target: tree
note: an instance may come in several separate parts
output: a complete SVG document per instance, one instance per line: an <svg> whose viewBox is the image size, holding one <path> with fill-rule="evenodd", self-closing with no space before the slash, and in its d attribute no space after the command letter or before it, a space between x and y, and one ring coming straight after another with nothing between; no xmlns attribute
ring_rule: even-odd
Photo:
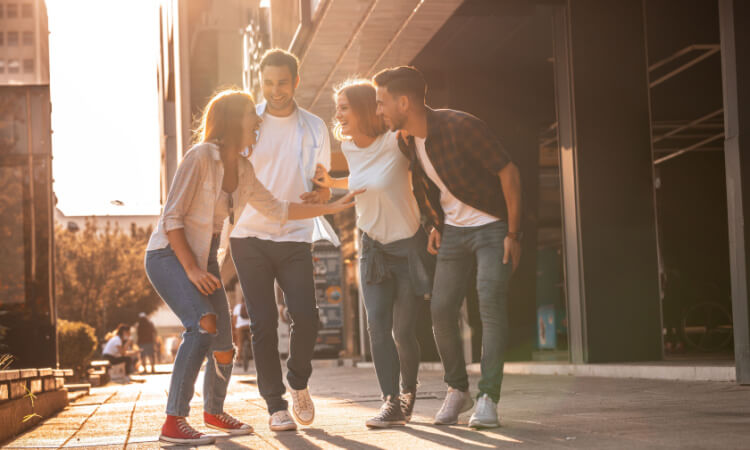
<svg viewBox="0 0 750 450"><path fill-rule="evenodd" d="M84 230L69 231L58 225L55 230L55 282L58 316L63 319L83 322L95 328L98 339L103 339L106 333L112 330L120 323L133 324L140 312L151 313L160 306L161 300L150 284L144 269L144 254L151 230L132 227L128 235L117 227L112 227L108 222L101 230L94 220L87 220Z"/></svg>

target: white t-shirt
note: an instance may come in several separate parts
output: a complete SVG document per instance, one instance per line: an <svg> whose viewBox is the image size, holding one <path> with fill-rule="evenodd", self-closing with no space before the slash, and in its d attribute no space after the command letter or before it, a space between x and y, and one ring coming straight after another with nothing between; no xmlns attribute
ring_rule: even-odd
<svg viewBox="0 0 750 450"><path fill-rule="evenodd" d="M233 314L236 318L236 327L239 328L247 326L248 328L250 325L250 321L249 317L244 319L241 315L241 309L243 305L242 303L238 303L233 310Z"/></svg>
<svg viewBox="0 0 750 450"><path fill-rule="evenodd" d="M270 114L264 114L259 133L259 139L249 158L254 167L257 179L278 199L293 202L300 202L300 195L307 192L301 173L299 157L298 115L296 111L288 117L277 117ZM314 223L313 219L287 221L284 225L277 221L268 218L247 204L230 237L237 238L252 237L279 242L312 242Z"/></svg>
<svg viewBox="0 0 750 450"><path fill-rule="evenodd" d="M121 356L121 351L122 341L118 334L110 339L105 345L102 353L107 355L116 356L114 357Z"/></svg>
<svg viewBox="0 0 750 450"><path fill-rule="evenodd" d="M441 192L440 201L442 207L445 214L445 223L452 226L461 227L467 227L480 226L500 220L499 218L490 215L472 207L462 202L451 193L442 181L435 170L426 152L424 138L419 138L415 136L415 141L418 158L427 176L434 182Z"/></svg>
<svg viewBox="0 0 750 450"><path fill-rule="evenodd" d="M412 190L409 174L409 162L399 149L395 132L386 132L380 136L367 148L359 148L351 141L344 141L341 147L349 165L349 189L354 190L364 188L368 190L356 198L357 225L371 237L384 244L411 237L417 232L420 222L418 206Z"/></svg>

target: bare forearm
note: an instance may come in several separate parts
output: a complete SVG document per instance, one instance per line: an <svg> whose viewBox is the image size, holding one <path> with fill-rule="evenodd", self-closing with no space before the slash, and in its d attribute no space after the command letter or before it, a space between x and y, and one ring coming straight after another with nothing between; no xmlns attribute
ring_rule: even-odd
<svg viewBox="0 0 750 450"><path fill-rule="evenodd" d="M335 211L331 204L325 203L326 204L304 203L306 204L298 203L290 203L288 211L288 220L298 220L307 219L319 216L333 213Z"/></svg>
<svg viewBox="0 0 750 450"><path fill-rule="evenodd" d="M504 196L508 211L508 224L509 232L515 232L520 231L521 213L522 206L520 173L517 167L512 163L508 163L499 173Z"/></svg>
<svg viewBox="0 0 750 450"><path fill-rule="evenodd" d="M194 255L187 241L184 228L177 228L166 233L171 247L180 263L186 271L197 267L197 263Z"/></svg>

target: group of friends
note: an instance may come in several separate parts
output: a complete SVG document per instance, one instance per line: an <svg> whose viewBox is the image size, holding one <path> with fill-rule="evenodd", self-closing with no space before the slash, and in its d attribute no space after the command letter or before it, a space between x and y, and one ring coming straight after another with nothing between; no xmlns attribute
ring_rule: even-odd
<svg viewBox="0 0 750 450"><path fill-rule="evenodd" d="M333 92L336 109L333 132L349 165L348 178L331 177L330 131L322 119L298 106L293 97L300 82L298 58L286 51L273 48L265 53L259 67L264 102L257 105L249 92L231 89L216 94L205 108L195 142L178 167L157 226L150 239L145 256L146 271L156 291L184 324L185 332L175 360L160 441L194 445L212 443L214 438L196 430L186 420L197 377L204 362L203 413L205 426L231 434L252 434L252 427L223 410L235 357L230 310L219 273L220 259L229 252L238 273L251 330L258 389L267 406L271 431L291 430L314 423L315 407L308 386L319 322L313 279L312 243L322 238L338 244L337 236L323 216L355 207L361 239L360 254L361 284L375 370L383 398L382 408L365 423L371 429L404 425L411 419L417 395L420 351L416 333L417 310L429 299L435 340L445 370L446 396L434 419L435 424L456 424L460 414L477 405L468 422L474 428L499 426L497 406L500 396L508 322L507 297L509 280L520 259L521 176L508 153L483 121L462 111L429 108L424 102L427 89L424 77L415 67L402 66L383 70L370 80L354 79L344 83ZM476 283L482 327L481 375L476 396L471 396L457 318L469 283ZM291 328L285 385L278 347L278 318L274 282L282 289ZM346 189L348 193L331 202L331 188ZM222 230L229 233L229 250L220 247ZM293 406L284 398L288 388Z"/></svg>

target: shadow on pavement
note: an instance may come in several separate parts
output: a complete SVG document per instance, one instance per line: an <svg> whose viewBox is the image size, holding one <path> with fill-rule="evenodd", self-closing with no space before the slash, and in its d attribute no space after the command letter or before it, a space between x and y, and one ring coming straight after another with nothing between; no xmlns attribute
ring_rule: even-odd
<svg viewBox="0 0 750 450"><path fill-rule="evenodd" d="M342 436L335 436L330 434L324 430L319 428L307 428L302 431L306 434L317 439L324 441L341 448L351 449L378 450L382 449L382 447L374 446L369 444L351 440Z"/></svg>

